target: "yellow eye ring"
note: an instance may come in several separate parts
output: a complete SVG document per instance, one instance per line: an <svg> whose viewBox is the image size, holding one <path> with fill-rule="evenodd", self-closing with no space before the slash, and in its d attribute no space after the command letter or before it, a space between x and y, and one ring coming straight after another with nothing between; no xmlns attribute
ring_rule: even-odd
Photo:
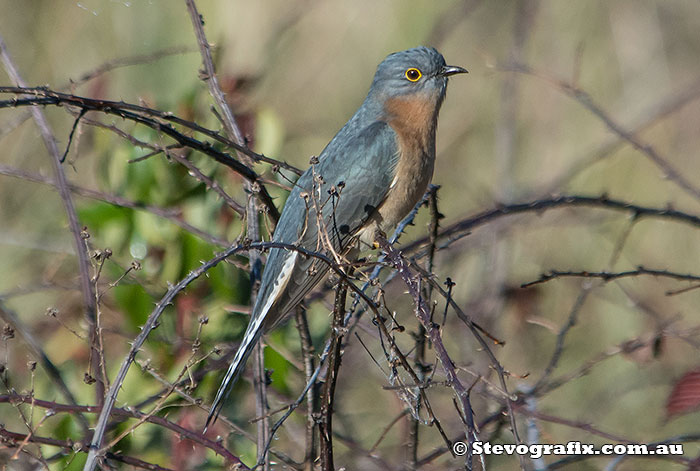
<svg viewBox="0 0 700 471"><path fill-rule="evenodd" d="M410 68L406 70L405 75L406 79L412 82L417 82L422 76L422 74L420 70L416 68Z"/></svg>

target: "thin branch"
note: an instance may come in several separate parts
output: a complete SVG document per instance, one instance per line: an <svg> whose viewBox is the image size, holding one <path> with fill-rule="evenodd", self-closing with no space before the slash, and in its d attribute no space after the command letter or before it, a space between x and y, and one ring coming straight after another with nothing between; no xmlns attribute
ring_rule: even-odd
<svg viewBox="0 0 700 471"><path fill-rule="evenodd" d="M118 58L108 61L89 71L83 73L75 80L71 79L70 83L71 87L79 86L104 74L116 69L131 66L151 63L162 58L177 55L196 52L194 49L187 46L177 46L159 50L151 53Z"/></svg>
<svg viewBox="0 0 700 471"><path fill-rule="evenodd" d="M640 266L637 269L618 272L601 271L597 272L583 271L566 271L552 270L541 275L539 279L521 284L521 288L526 288L553 280L559 278L569 277L586 278L596 278L607 282L623 278L645 276L652 276L684 281L700 281L700 275L689 274L684 274L662 269L651 269Z"/></svg>
<svg viewBox="0 0 700 471"><path fill-rule="evenodd" d="M305 448L304 467L305 471L313 471L317 447L315 431L316 422L314 418L317 409L318 395L318 388L314 385L310 389L307 395L307 406L305 432ZM300 336L302 357L304 366L305 379L308 383L311 379L314 371L314 349L304 308L300 304L295 311L295 318L297 330Z"/></svg>
<svg viewBox="0 0 700 471"><path fill-rule="evenodd" d="M98 100L66 94L42 88L10 87L0 87L0 93L10 93L24 95L34 95L30 98L17 98L0 102L0 108L25 106L66 104L91 111L97 111L118 116L149 127L170 137L183 146L189 147L202 153L227 166L240 175L252 184L258 183L260 197L270 217L276 222L279 217L279 213L266 189L261 185L259 176L250 168L227 154L216 149L208 142L203 142L177 131L168 121L183 126L206 135L226 144L256 160L260 156L247 148L239 145L223 137L216 133L191 122L178 118L171 113L151 109L123 102L116 102L104 100Z"/></svg>
<svg viewBox="0 0 700 471"><path fill-rule="evenodd" d="M551 209L573 207L587 207L604 209L629 213L635 220L649 217L675 221L696 227L700 227L700 216L674 209L670 207L656 208L636 205L623 200L612 199L604 195L594 197L571 195L564 195L555 197L539 199L527 202L502 205L494 209L484 211L457 222L440 231L438 239L443 244L438 246L438 249L468 234L476 228L503 217L532 212L539 213ZM429 242L429 238L425 237L406 245L403 249L403 253L414 253L425 247Z"/></svg>
<svg viewBox="0 0 700 471"><path fill-rule="evenodd" d="M231 462L235 462L236 457L227 450L219 443L205 438L202 434L191 431L177 424L167 420L161 417L144 414L132 408L113 408L112 415L125 419L131 418L140 419L145 418L146 422L160 426L172 431L176 434L200 444L210 449ZM10 394L8 395L0 395L0 403L11 403L15 404L26 403L30 403L37 407L55 411L57 413L80 414L93 414L101 412L101 408L97 406L86 406L62 404L50 401L41 400L28 396L17 394Z"/></svg>
<svg viewBox="0 0 700 471"><path fill-rule="evenodd" d="M591 287L583 287L579 293L567 317L566 323L562 326L557 335L555 347L543 374L533 387L531 391L535 392L544 385L550 376L557 367L563 353L565 340L567 335L576 324L578 319L578 315L588 297L591 292Z"/></svg>
<svg viewBox="0 0 700 471"><path fill-rule="evenodd" d="M153 52L148 54L131 56L114 59L106 62L82 74L75 80L69 78L69 82L58 87L59 90L64 90L69 88L73 90L77 87L104 74L117 69L142 64L147 64L168 56L187 53L196 51L185 47L172 47ZM32 116L31 112L20 113L11 123L4 123L0 128L0 139L14 130Z"/></svg>
<svg viewBox="0 0 700 471"><path fill-rule="evenodd" d="M537 71L528 65L521 63L513 63L500 68L520 73L541 79L552 85L558 90L575 100L605 124L607 128L629 143L637 150L648 157L652 162L664 172L665 176L695 198L700 200L700 188L684 177L681 171L675 169L667 157L663 155L651 145L645 142L626 129L614 119L599 105L595 102L590 94L573 83L553 77L541 72Z"/></svg>
<svg viewBox="0 0 700 471"><path fill-rule="evenodd" d="M593 291L594 286L590 284L582 286L564 325L560 329L557 335L555 347L543 374L531 389L530 393L534 394L540 391L541 388L545 387L549 378L558 365L564 350L564 344L566 337L577 322L579 313L588 297ZM618 260L626 242L635 226L636 219L632 219L619 237L609 257L608 266L612 269Z"/></svg>
<svg viewBox="0 0 700 471"><path fill-rule="evenodd" d="M228 247L230 242L214 236L186 222L179 216L181 212L179 209L168 209L153 205L127 199L120 196L106 193L82 187L72 183L68 183L68 187L71 192L84 197L105 202L116 206L145 211L159 217L166 219L184 230L197 236L213 245L221 247ZM35 173L29 172L0 164L0 174L38 183L56 186L55 180Z"/></svg>
<svg viewBox="0 0 700 471"><path fill-rule="evenodd" d="M26 440L37 444L58 447L71 452L87 452L87 446L82 443L76 443L71 440L63 440L47 437L12 432L0 425L0 437L5 441L16 443L21 442ZM141 460L137 458L122 454L108 453L107 458L138 468L145 469L151 471L173 471L175 470Z"/></svg>
<svg viewBox="0 0 700 471"><path fill-rule="evenodd" d="M90 337L90 343L91 353L96 343L96 312L95 295L90 278L88 256L84 249L84 235L79 222L66 177L61 164L61 157L54 134L44 114L38 107L34 107L31 111L50 157L56 182L56 187L62 201L67 217L75 248L79 268L81 289L85 308L85 317L91 330ZM20 87L27 87L11 58L4 40L0 36L0 54L6 70L11 79ZM97 351L95 355L91 355L91 369L96 376L104 359L101 351ZM101 381L97 381L95 391L97 402L101 404L104 396L104 386Z"/></svg>
<svg viewBox="0 0 700 471"><path fill-rule="evenodd" d="M126 140L130 142L136 147L151 149L152 151L145 155L140 157L128 160L128 164L137 163L159 154L163 153L187 168L192 176L220 195L232 210L242 216L245 212L244 208L229 195L228 195L218 183L205 175L192 163L175 151L183 147L178 144L163 146L152 144L138 139L114 125L108 125L95 120L84 119L83 121L90 125L111 131Z"/></svg>
<svg viewBox="0 0 700 471"><path fill-rule="evenodd" d="M86 462L84 466L84 471L93 471L97 465L97 461L101 452L100 448L106 429L107 423L117 397L130 366L151 331L157 327L158 320L165 309L173 300L175 296L193 281L230 256L249 248L241 245L235 245L201 265L196 269L192 271L182 280L170 289L156 305L156 309L150 314L140 333L135 339L114 380L107 394L105 402L97 422ZM236 458L235 462L245 466Z"/></svg>
<svg viewBox="0 0 700 471"><path fill-rule="evenodd" d="M374 314L373 322L378 328L381 335L380 339L386 339L389 343L389 351L384 351L387 361L392 367L391 373L395 379L401 381L394 365L400 365L407 372L414 384L421 384L417 374L410 364L406 356L400 349L396 342L391 330L386 325L386 320L380 313L378 307L374 305L369 305ZM423 402L428 415L429 423L435 426L444 442L450 447L452 443L434 412L424 388L419 387L418 391ZM404 388L398 390L407 388L403 384ZM382 347L384 348L383 342Z"/></svg>
<svg viewBox="0 0 700 471"><path fill-rule="evenodd" d="M42 366L50 379L68 402L73 405L77 405L76 399L61 376L61 372L50 359L41 346L41 344L30 331L26 328L19 318L16 313L6 307L0 297L0 316L5 322L13 327L22 337L32 353ZM89 424L84 415L79 413L75 415L82 427L84 432L88 432Z"/></svg>
<svg viewBox="0 0 700 471"><path fill-rule="evenodd" d="M373 445L368 451L369 455L373 454L392 428L405 416L410 414L410 410L407 408L405 408L392 420L386 425ZM415 463L410 463L414 467L415 469Z"/></svg>
<svg viewBox="0 0 700 471"><path fill-rule="evenodd" d="M255 395L255 406L256 416L260 418L256 423L257 429L256 440L256 444L258 452L257 457L257 463L262 466L263 471L270 471L270 460L265 447L267 438L270 432L270 423L268 413L267 388L267 377L264 362L264 342L260 340L254 348L253 353L253 379Z"/></svg>
<svg viewBox="0 0 700 471"><path fill-rule="evenodd" d="M431 185L428 190L428 199L427 203L430 209L429 240L428 254L426 262L426 271L432 274L434 267L434 258L436 247L437 236L439 229L439 220L443 217L438 210L438 194L439 186ZM414 336L414 365L421 383L425 382L426 374L430 372L430 367L426 362L425 356L426 344L426 329L419 320L417 330ZM409 417L408 456L407 470L412 471L417 469L419 437L421 423L419 419L421 402L417 400L416 405L415 417ZM424 290L424 298L428 304L432 301L432 288L429 283Z"/></svg>
<svg viewBox="0 0 700 471"><path fill-rule="evenodd" d="M567 427L574 428L587 432L588 435L593 435L601 437L607 440L623 443L637 443L637 441L615 434L607 432L587 422L572 420L544 413L534 410L530 410L523 404L516 407L519 413L523 414L525 416L534 418L543 421L563 425Z"/></svg>
<svg viewBox="0 0 700 471"><path fill-rule="evenodd" d="M68 138L68 142L65 150L63 154L59 160L63 164L69 152L71 144L72 143L75 131L80 121L87 111L83 108L79 113L75 120Z"/></svg>
<svg viewBox="0 0 700 471"><path fill-rule="evenodd" d="M419 281L411 275L408 266L402 255L391 246L385 238L380 237L378 242L390 262L399 273L410 292L415 304L415 313L423 326L445 371L447 379L456 395L465 418L466 435L470 444L476 439L476 430L473 418L473 413L469 397L469 391L462 384L456 372L455 367L444 346L438 326L430 321L430 311L421 295ZM471 469L471 452L466 460L467 469ZM515 434L517 439L517 433L514 429Z"/></svg>
<svg viewBox="0 0 700 471"><path fill-rule="evenodd" d="M210 48L203 29L203 18L197 10L194 0L185 0L197 40L204 68L202 79L207 82L210 92L222 117L222 121L230 140L233 139L237 144L242 145L244 141L244 137L241 132L237 124L233 114L225 99L224 95L219 85L212 58Z"/></svg>
<svg viewBox="0 0 700 471"><path fill-rule="evenodd" d="M621 354L629 354L645 347L652 347L658 339L657 335L646 338L642 336L633 338L622 342L616 346L602 352L581 364L582 365L574 370L549 380L535 391L534 387L530 394L541 396L562 386L577 378L585 376L598 365L607 360Z"/></svg>
<svg viewBox="0 0 700 471"><path fill-rule="evenodd" d="M305 387L295 401L287 406L287 410L279 420L272 425L268 439L263 452L268 452L276 433L283 424L299 406L304 400L310 390L316 383L319 374L330 351L330 338L319 358L317 366L312 375L308 380Z"/></svg>
<svg viewBox="0 0 700 471"><path fill-rule="evenodd" d="M147 405L156 401L173 391L190 404L204 410L207 414L210 410L202 404L201 399L194 397L186 392L182 387L189 387L193 384L197 384L207 373L221 369L221 365L227 364L235 355L236 350L234 347L224 354L220 360L214 361L204 367L192 372L188 372L188 376L172 382L168 381L155 371L153 367L149 366L143 367L146 362L142 362L141 366L160 383L164 385L164 389L162 389L150 397L131 407L132 410L139 410ZM218 419L238 434L253 442L255 441L255 437L239 427L224 417ZM276 450L271 450L270 453L277 457L281 461L293 467L296 463L288 456ZM200 433L192 432L194 436L201 437ZM222 444L215 442L224 449Z"/></svg>
<svg viewBox="0 0 700 471"><path fill-rule="evenodd" d="M252 246L274 248L283 248L289 250L294 250L309 257L314 257L325 263L341 280L346 281L349 289L355 294L356 302L363 301L374 313L378 326L391 343L392 348L395 348L396 355L401 364L417 383L417 377L405 357L396 346L378 310L378 304L364 293L364 288L358 288L346 274L341 265L337 265L334 261L325 255L288 244L267 242L269 243L250 244ZM329 339L319 357L318 364L312 375L308 380L305 387L295 401L287 407L287 412L272 426L266 447L268 451L277 431L287 419L303 401L310 389L314 386L331 348L331 339ZM428 398L421 389L422 396L431 419L448 446L450 442L436 417L432 412ZM411 213L394 232L396 237L415 214ZM352 309L346 315L343 322L343 328L347 328L349 322L352 316ZM413 210L417 212L418 206Z"/></svg>
<svg viewBox="0 0 700 471"><path fill-rule="evenodd" d="M347 284L341 281L336 291L331 332L331 348L325 381L321 395L321 404L319 426L321 471L334 471L333 448L332 440L333 434L332 419L334 412L334 399L340 365L342 357L341 352L345 330L343 324L347 291Z"/></svg>
<svg viewBox="0 0 700 471"><path fill-rule="evenodd" d="M157 304L155 309L149 316L140 333L133 342L129 351L122 363L116 377L107 393L105 403L98 419L90 448L90 452L83 471L93 471L97 463L97 459L100 452L98 444L102 441L106 430L107 422L127 373L136 356L151 331L157 327L159 318L167 306L171 304L176 295L192 282L229 257L240 252L255 249L263 249L278 248L296 251L308 257L313 257L322 261L334 272L340 276L343 280L347 280L345 271L326 255L312 251L290 244L271 242L259 242L232 246L223 252L203 263L175 285L171 287ZM349 287L355 291L371 307L375 303L350 282ZM302 402L310 386L308 383L294 408L290 406L289 415ZM271 432L272 437L281 424L272 427ZM317 376L318 367L313 378L313 382ZM267 443L268 449L272 438Z"/></svg>
<svg viewBox="0 0 700 471"><path fill-rule="evenodd" d="M109 114L119 115L118 110L130 111L141 115L154 117L189 129L195 132L200 133L222 144L233 148L245 154L256 162L264 162L300 175L304 172L285 162L277 160L255 152L248 147L237 144L216 131L203 127L196 123L179 117L170 112L158 110L121 101L119 102L95 99L54 91L45 87L12 87L0 86L0 93L16 94L34 96L34 98L28 98L0 101L0 108L12 108L39 105L57 105L63 102L80 108L86 107L93 111L97 110Z"/></svg>
<svg viewBox="0 0 700 471"><path fill-rule="evenodd" d="M685 89L673 95L656 106L654 110L644 114L641 121L633 125L628 134L633 136L638 135L668 116L685 107L700 98L700 77L698 77ZM575 159L574 164L553 178L545 185L545 189L541 194L553 194L577 176L597 162L601 161L615 153L625 142L619 135L615 135L593 152L582 158Z"/></svg>
<svg viewBox="0 0 700 471"><path fill-rule="evenodd" d="M221 117L228 138L241 147L245 145L245 140L232 111L228 104L220 87L213 62L210 48L203 27L203 18L197 9L194 0L185 0L197 40L204 68L204 73L199 76L206 82L216 105L216 109ZM264 366L263 343L262 337L255 346L254 365L254 378L257 415L263 418L257 422L258 434L258 464L262 464L263 471L270 471L270 461L265 448L265 440L269 433L270 427L269 419L266 414L267 408L266 375ZM245 215L248 239L257 242L260 238L259 217L256 201L252 196L266 190L263 183L259 179L256 183L249 180L245 182L246 189L251 195L248 200ZM252 250L248 253L251 269L251 303L254 303L257 296L259 280L261 275L261 260L258 252ZM237 150L238 159L250 166L254 163L245 154Z"/></svg>
<svg viewBox="0 0 700 471"><path fill-rule="evenodd" d="M221 196L228 205L230 207L240 215L245 214L245 208L224 191L218 183L207 176L185 157L181 156L176 152L171 152L167 154L176 161L187 168L190 171L191 175L199 181L204 183L209 189L211 189Z"/></svg>

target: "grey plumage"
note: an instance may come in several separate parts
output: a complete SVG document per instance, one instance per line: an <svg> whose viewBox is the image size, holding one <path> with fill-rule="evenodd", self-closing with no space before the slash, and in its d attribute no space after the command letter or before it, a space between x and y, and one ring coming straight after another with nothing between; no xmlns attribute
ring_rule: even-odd
<svg viewBox="0 0 700 471"><path fill-rule="evenodd" d="M379 66L367 96L360 108L323 150L318 159L298 180L288 198L274 234L273 241L302 247L307 250L343 255L362 233L362 241L371 243L374 229L388 230L410 210L424 192L432 174L435 151L435 130L438 111L444 98L448 75L465 72L463 68L446 66L443 57L435 49L420 47L389 55ZM322 261L312 257L304 257L295 251L273 248L269 254L250 322L238 351L218 391L207 421L207 426L217 415L260 336L281 322L314 286L326 275L328 268ZM408 68L417 68L422 75L415 81L408 78Z"/></svg>

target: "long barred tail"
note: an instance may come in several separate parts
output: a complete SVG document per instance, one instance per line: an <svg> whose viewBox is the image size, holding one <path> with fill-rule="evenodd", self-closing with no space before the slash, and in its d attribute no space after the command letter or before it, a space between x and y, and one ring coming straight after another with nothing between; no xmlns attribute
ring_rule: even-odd
<svg viewBox="0 0 700 471"><path fill-rule="evenodd" d="M220 412L224 402L228 396L238 377L245 367L246 363L256 344L260 338L263 332L260 322L251 322L247 330L236 354L218 390L207 418L204 432L205 434L210 424L215 422Z"/></svg>

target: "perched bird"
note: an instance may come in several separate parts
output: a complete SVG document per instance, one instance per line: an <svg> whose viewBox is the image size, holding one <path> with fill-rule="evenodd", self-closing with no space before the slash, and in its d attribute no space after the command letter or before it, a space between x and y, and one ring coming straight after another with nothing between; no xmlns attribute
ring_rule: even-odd
<svg viewBox="0 0 700 471"><path fill-rule="evenodd" d="M467 72L464 68L447 65L442 55L435 48L419 47L391 54L379 64L367 96L358 110L328 144L317 159L312 159L312 166L299 178L287 200L274 233L273 241L297 246L311 251L324 253L338 261L353 258L362 245L372 246L378 231L391 231L411 210L424 194L432 177L435 158L435 139L438 114L445 95L449 76ZM206 425L217 417L225 399L262 334L282 322L310 290L328 273L328 266L317 258L304 256L297 251L273 248L270 252L247 330L214 400Z"/></svg>

